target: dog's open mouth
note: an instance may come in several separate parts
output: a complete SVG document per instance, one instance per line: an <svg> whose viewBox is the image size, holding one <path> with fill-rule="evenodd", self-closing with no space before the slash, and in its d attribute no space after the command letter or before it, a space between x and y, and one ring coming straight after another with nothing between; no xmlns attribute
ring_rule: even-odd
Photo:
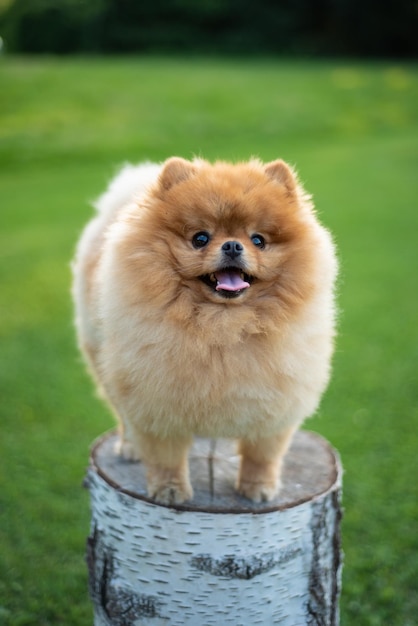
<svg viewBox="0 0 418 626"><path fill-rule="evenodd" d="M237 297L243 293L245 289L249 288L254 278L244 272L240 268L234 267L227 267L210 274L203 275L199 277L202 281L221 296L227 298L233 298Z"/></svg>

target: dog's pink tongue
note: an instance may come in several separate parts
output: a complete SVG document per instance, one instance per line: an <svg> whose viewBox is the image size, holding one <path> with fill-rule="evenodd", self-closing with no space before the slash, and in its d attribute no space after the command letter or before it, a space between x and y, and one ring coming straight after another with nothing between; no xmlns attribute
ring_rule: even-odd
<svg viewBox="0 0 418 626"><path fill-rule="evenodd" d="M238 270L227 270L225 271L220 271L215 273L216 278L218 283L215 290L238 291L250 287L250 284L242 279L240 275L242 273Z"/></svg>

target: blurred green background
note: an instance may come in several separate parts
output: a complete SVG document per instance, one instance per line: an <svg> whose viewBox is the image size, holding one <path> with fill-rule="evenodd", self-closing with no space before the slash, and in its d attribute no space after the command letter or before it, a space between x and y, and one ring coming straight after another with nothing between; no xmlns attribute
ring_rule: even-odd
<svg viewBox="0 0 418 626"><path fill-rule="evenodd" d="M76 348L72 320L69 265L78 236L92 212L89 205L124 161L161 160L173 155L240 160L255 155L266 161L281 157L294 164L315 200L321 220L333 231L341 259L339 334L332 381L319 412L305 426L326 436L340 452L345 467L343 541L345 556L340 618L343 625L414 626L418 613L418 490L417 315L418 81L417 64L410 59L360 60L264 56L227 57L215 56L18 56L5 53L0 58L0 460L0 625L89 625L92 621L83 548L89 529L89 498L81 486L92 440L114 424L112 416L96 397ZM23 5L9 2L6 13Z"/></svg>

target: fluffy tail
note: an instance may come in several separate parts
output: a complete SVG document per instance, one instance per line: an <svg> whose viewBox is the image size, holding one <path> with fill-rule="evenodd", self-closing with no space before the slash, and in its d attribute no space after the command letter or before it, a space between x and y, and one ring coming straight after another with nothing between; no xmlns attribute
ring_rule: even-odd
<svg viewBox="0 0 418 626"><path fill-rule="evenodd" d="M112 180L104 194L99 197L93 204L99 213L110 216L114 211L130 202L135 198L139 197L144 190L157 179L161 166L156 164L148 163L137 165L126 164Z"/></svg>

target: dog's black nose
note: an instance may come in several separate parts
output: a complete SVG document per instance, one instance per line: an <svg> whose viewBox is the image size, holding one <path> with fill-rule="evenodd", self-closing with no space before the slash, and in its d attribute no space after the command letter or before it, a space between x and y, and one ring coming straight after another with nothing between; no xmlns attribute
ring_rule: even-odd
<svg viewBox="0 0 418 626"><path fill-rule="evenodd" d="M222 251L228 256L232 259L234 259L239 256L240 256L244 249L243 245L240 242L236 241L226 241L222 246Z"/></svg>

